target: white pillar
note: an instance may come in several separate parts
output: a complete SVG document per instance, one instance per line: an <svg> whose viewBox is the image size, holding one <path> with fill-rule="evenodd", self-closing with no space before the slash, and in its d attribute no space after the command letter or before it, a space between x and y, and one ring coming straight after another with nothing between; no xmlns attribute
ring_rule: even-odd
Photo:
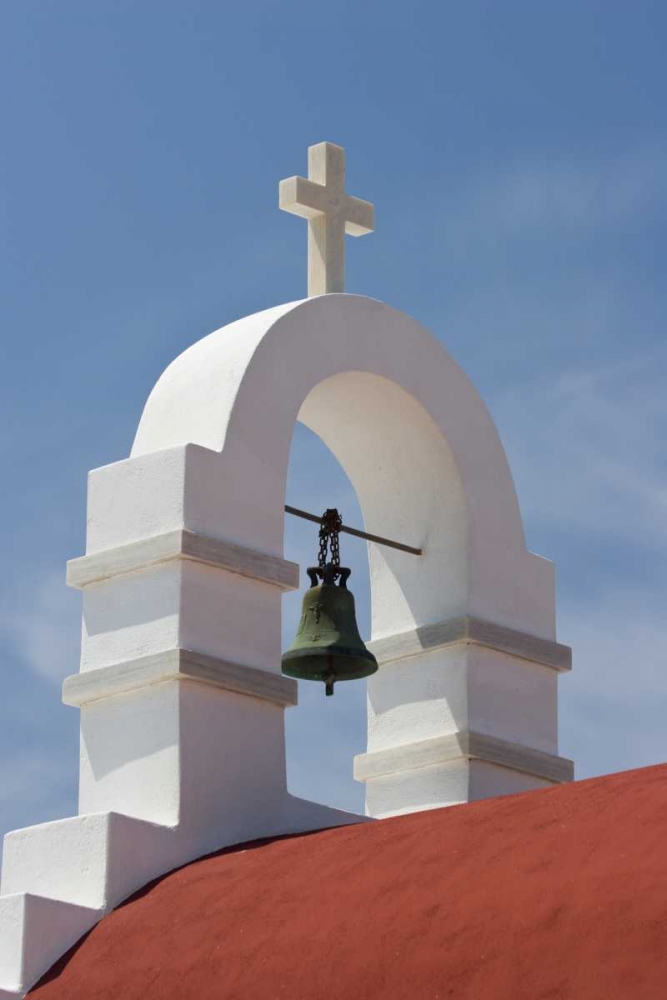
<svg viewBox="0 0 667 1000"><path fill-rule="evenodd" d="M366 783L366 804L369 815L381 817L545 787L573 778L572 762L558 756L557 715L557 673L570 669L570 649L557 643L467 616L382 639L370 644L380 663L380 671L369 680L368 752L355 758L355 776Z"/></svg>
<svg viewBox="0 0 667 1000"><path fill-rule="evenodd" d="M296 703L296 683L280 674L280 594L298 585L298 567L272 554L221 539L214 506L202 516L208 495L218 490L219 455L190 444L119 463L91 472L89 492L89 531L87 555L69 563L68 581L84 591L81 673L65 681L64 701L81 707L80 813L111 811L191 831L214 846L250 835L270 824L271 815L280 814L286 792L283 709Z"/></svg>

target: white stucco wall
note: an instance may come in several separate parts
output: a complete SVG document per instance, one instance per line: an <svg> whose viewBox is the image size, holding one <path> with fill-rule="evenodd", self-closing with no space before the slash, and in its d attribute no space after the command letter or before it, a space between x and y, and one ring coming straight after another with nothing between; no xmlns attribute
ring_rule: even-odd
<svg viewBox="0 0 667 1000"><path fill-rule="evenodd" d="M21 992L110 907L153 876L214 849L242 841L364 819L288 796L285 776L284 709L295 702L295 685L280 675L280 595L297 585L298 569L283 558L285 483L294 424L299 419L317 433L337 457L357 491L367 529L423 548L421 558L370 545L373 638L384 650L379 671L369 681L368 753L356 759L356 774L367 783L367 811L377 817L538 787L567 777L569 763L557 757L556 672L569 667L568 650L556 644L553 565L527 551L512 478L493 421L469 380L438 341L414 320L374 300L337 293L283 306L238 321L208 336L178 357L158 381L146 405L129 459L90 473L86 556L70 563L69 581L84 592L81 672L65 681L64 700L81 708L80 817L15 832L6 838L0 904L0 988Z"/></svg>

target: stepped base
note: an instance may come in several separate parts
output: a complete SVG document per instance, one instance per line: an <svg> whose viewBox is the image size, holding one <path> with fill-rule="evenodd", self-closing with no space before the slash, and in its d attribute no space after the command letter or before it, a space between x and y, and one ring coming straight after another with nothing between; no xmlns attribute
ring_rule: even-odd
<svg viewBox="0 0 667 1000"><path fill-rule="evenodd" d="M0 901L0 997L22 997L61 956L108 911L156 877L211 852L253 839L297 833L366 821L364 817L286 795L279 808L254 823L239 841L236 825L231 824L226 837L224 831L210 832L205 839L183 828L170 828L113 812L85 815L19 830L6 835Z"/></svg>
<svg viewBox="0 0 667 1000"><path fill-rule="evenodd" d="M0 985L7 995L22 996L60 956L100 919L102 911L26 893L0 897Z"/></svg>

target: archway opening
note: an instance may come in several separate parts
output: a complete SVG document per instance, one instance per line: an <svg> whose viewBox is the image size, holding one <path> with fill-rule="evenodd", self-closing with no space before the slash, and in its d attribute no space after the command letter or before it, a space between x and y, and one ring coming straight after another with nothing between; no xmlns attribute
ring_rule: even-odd
<svg viewBox="0 0 667 1000"><path fill-rule="evenodd" d="M353 756L366 750L366 685L363 680L336 684L334 698L326 698L323 684L299 680L299 706L286 713L287 786L292 794L355 812L364 811L364 786L353 780L351 762ZM286 498L288 504L320 515L327 507L337 507L348 524L363 527L362 513L354 488L336 458L317 436L301 423L297 423L291 449ZM318 529L316 524L287 515L285 523L285 557L301 566L299 590L284 595L282 614L282 649L287 648L294 637L301 612L302 595L308 584L305 569L317 563ZM358 623L364 642L369 640L371 615L368 554L366 542L348 535L341 535L341 562L352 569L350 587L355 597Z"/></svg>
<svg viewBox="0 0 667 1000"><path fill-rule="evenodd" d="M466 502L453 453L440 429L421 403L393 380L367 372L349 371L323 380L312 389L302 406L298 417L326 443L350 478L362 509L366 530L422 549L423 555L418 557L375 544L369 546L371 589L372 638L379 638L465 614L468 586Z"/></svg>
<svg viewBox="0 0 667 1000"><path fill-rule="evenodd" d="M405 631L464 613L467 585L465 504L459 476L449 445L423 406L393 381L365 372L352 371L325 379L312 390L302 405L293 440L286 495L287 504L319 514L328 507L338 507L346 522L425 550L421 557L341 536L342 561L353 569L351 588L356 596L360 631L365 640ZM366 683L354 682L337 685L338 699L325 699L321 685L300 683L300 708L287 714L288 780L293 793L357 811L363 807L363 791L351 778L351 759L366 749ZM285 598L283 648L291 642L298 619L307 566L315 563L317 552L317 525L286 518L285 556L301 565L301 593ZM391 698L382 698L383 709L391 710Z"/></svg>

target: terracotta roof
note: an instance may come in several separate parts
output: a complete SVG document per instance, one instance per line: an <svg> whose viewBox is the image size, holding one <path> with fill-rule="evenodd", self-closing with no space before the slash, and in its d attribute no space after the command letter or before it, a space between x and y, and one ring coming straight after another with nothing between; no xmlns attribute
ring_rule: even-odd
<svg viewBox="0 0 667 1000"><path fill-rule="evenodd" d="M595 779L557 788L237 848L202 859L160 879L101 921L31 992L37 1000L311 1000L605 1000L650 1000L667 997L667 765Z"/></svg>

